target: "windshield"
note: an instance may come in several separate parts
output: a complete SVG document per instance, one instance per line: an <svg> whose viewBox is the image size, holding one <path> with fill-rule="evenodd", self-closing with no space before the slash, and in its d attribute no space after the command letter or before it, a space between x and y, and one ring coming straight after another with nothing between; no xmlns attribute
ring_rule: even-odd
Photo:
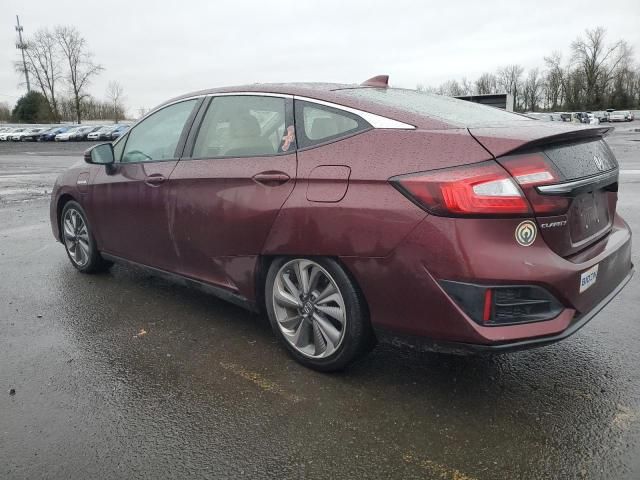
<svg viewBox="0 0 640 480"><path fill-rule="evenodd" d="M531 120L523 116L515 114L496 108L482 105L468 101L413 90L393 88L356 88L340 90L340 94L359 99L376 103L380 105L399 109L422 116L437 118L449 123L461 126L482 125L501 123L526 122Z"/></svg>

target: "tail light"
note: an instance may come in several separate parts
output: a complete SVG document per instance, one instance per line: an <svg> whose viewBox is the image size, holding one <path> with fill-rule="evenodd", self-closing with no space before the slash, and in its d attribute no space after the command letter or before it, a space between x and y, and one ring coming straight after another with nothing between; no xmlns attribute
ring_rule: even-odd
<svg viewBox="0 0 640 480"><path fill-rule="evenodd" d="M532 212L522 192L509 173L493 160L470 165L393 177L390 182L411 200L435 215L449 216L484 215L512 215L524 216Z"/></svg>
<svg viewBox="0 0 640 480"><path fill-rule="evenodd" d="M527 154L500 158L497 162L492 160L475 164L399 176L390 179L391 183L412 201L433 214L443 216L504 216L559 215L566 212L571 200L566 197L541 195L534 187L561 182L561 177L553 165L541 154Z"/></svg>
<svg viewBox="0 0 640 480"><path fill-rule="evenodd" d="M570 204L570 197L542 195L536 190L537 186L557 183L562 181L561 176L551 162L541 153L532 153L530 154L517 155L499 158L498 162L513 176L529 201L536 215L542 215L547 216L565 214Z"/></svg>

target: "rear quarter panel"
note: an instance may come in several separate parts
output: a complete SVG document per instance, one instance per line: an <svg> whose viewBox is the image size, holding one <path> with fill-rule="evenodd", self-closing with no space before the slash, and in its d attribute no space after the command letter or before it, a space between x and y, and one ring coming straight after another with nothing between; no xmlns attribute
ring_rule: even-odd
<svg viewBox="0 0 640 480"><path fill-rule="evenodd" d="M294 190L279 212L263 250L264 254L293 254L339 256L384 257L426 216L425 212L411 202L389 184L388 179L396 175L442 168L487 160L492 157L469 134L466 129L434 130L408 130L374 129L349 138L298 152L298 176ZM319 166L348 166L350 170L346 194L338 201L310 201L307 194L311 183L315 193L325 188L329 199L336 188L336 183L345 182L344 178L313 178L310 173Z"/></svg>

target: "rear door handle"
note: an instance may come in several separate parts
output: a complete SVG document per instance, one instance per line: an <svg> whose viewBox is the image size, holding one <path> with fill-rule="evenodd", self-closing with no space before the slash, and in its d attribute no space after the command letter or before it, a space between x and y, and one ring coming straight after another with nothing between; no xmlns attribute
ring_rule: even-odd
<svg viewBox="0 0 640 480"><path fill-rule="evenodd" d="M284 184L290 180L290 176L283 172L279 171L270 171L266 172L262 172L257 174L252 178L255 182L268 186L276 186Z"/></svg>
<svg viewBox="0 0 640 480"><path fill-rule="evenodd" d="M158 186L163 183L166 179L163 174L154 174L147 176L145 179L145 184L155 187Z"/></svg>

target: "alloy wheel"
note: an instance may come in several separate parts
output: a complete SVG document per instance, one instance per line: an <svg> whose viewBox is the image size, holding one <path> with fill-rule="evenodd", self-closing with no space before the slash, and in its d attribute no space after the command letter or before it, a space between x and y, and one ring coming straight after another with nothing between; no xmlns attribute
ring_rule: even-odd
<svg viewBox="0 0 640 480"><path fill-rule="evenodd" d="M336 282L326 269L314 261L307 259L295 259L284 264L276 275L272 301L277 324L287 342L303 355L315 359L328 357L340 347L345 335L347 318L344 299Z"/></svg>
<svg viewBox="0 0 640 480"><path fill-rule="evenodd" d="M79 267L83 267L89 262L90 256L90 247L88 229L82 215L74 208L69 208L64 215L62 224L63 230L63 234L65 246L73 262Z"/></svg>

